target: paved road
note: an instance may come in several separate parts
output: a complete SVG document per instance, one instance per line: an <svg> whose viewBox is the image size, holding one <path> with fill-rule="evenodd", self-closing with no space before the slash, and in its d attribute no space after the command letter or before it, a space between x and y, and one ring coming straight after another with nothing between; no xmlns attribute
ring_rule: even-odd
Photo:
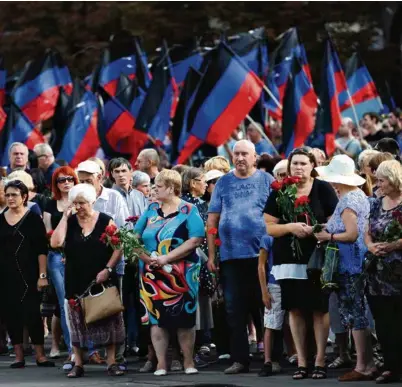
<svg viewBox="0 0 402 387"><path fill-rule="evenodd" d="M152 374L139 374L138 370L142 364L129 362L129 371L124 377L112 378L106 375L105 368L100 366L85 366L86 372L85 377L71 381L65 377L61 368L61 361L57 362L58 367L50 369L41 369L36 366L32 357L27 357L27 368L19 370L12 370L7 367L13 359L5 356L0 356L0 386L43 387L85 386L108 387L120 387L126 386L161 387L167 386L172 387L176 386L180 387L199 386L207 387L224 386L230 387L234 386L249 387L280 387L300 385L305 386L316 384L323 387L339 385L337 378L343 371L330 372L326 381L316 381L309 379L301 381L292 381L291 376L295 368L286 367L283 374L266 378L257 377L257 373L262 364L261 361L253 361L251 373L231 376L224 375L222 371L228 365L224 364L213 364L196 375L188 376L182 373L172 373L164 377L156 377ZM347 387L362 387L362 383L348 383ZM374 385L374 381L363 385Z"/></svg>

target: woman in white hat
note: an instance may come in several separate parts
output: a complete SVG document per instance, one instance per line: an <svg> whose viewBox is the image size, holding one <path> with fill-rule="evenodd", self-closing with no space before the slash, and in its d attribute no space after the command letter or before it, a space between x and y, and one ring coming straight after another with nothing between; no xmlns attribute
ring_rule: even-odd
<svg viewBox="0 0 402 387"><path fill-rule="evenodd" d="M342 381L367 381L371 379L375 366L372 358L366 359L366 349L369 344L368 323L366 316L366 308L364 296L364 281L358 280L362 273L364 257L367 250L364 241L364 235L370 210L369 199L359 187L365 184L365 179L355 173L355 163L351 158L345 155L336 155L327 166L317 167L318 179L331 183L338 193L340 199L334 212L323 231L315 235L318 240L335 242L339 249L339 262L338 275L339 291L338 296L341 321L345 329L352 329L357 355L357 363L355 369L338 378Z"/></svg>

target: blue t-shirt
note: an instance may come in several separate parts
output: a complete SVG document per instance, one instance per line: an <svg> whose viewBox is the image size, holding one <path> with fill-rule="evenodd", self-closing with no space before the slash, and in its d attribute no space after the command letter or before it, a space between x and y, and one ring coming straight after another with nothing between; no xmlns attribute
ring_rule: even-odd
<svg viewBox="0 0 402 387"><path fill-rule="evenodd" d="M226 261L232 259L257 258L259 254L260 242L262 237L266 232L263 215L264 207L271 190L270 186L274 178L269 174L257 169L253 175L245 179L238 178L232 171L219 179L213 193L208 212L220 214L219 227L219 237L222 243L220 249L220 261Z"/></svg>
<svg viewBox="0 0 402 387"><path fill-rule="evenodd" d="M263 153L266 153L272 156L276 155L277 153L275 147L272 146L267 140L263 139L261 139L261 140L259 143L255 144L255 149L257 154L260 155Z"/></svg>
<svg viewBox="0 0 402 387"><path fill-rule="evenodd" d="M343 210L350 209L357 215L358 235L358 239L353 243L346 243L336 242L339 249L339 273L342 274L351 274L350 275L362 273L362 266L367 248L364 241L364 236L370 212L370 207L369 200L364 193L364 192L359 189L345 194L339 201L332 216L328 222L326 227L328 232L336 234L345 232L346 230L342 218Z"/></svg>
<svg viewBox="0 0 402 387"><path fill-rule="evenodd" d="M272 271L273 263L273 254L272 250L273 242L273 237L270 236L266 234L262 237L261 241L260 248L263 249L268 252L268 260L266 269L266 273L268 278L268 284L277 284L275 278L271 272Z"/></svg>

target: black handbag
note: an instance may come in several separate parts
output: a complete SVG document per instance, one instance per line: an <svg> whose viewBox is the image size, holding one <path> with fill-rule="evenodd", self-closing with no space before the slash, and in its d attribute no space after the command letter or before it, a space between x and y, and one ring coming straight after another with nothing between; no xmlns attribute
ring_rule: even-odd
<svg viewBox="0 0 402 387"><path fill-rule="evenodd" d="M317 244L308 262L307 267L307 274L309 278L314 278L316 279L320 277L324 265L325 259L326 248L325 244L323 244L319 242L317 242Z"/></svg>

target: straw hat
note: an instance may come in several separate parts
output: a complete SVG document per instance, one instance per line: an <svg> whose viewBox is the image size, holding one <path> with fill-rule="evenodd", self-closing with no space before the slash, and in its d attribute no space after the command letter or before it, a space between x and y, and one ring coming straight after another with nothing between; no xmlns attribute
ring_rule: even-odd
<svg viewBox="0 0 402 387"><path fill-rule="evenodd" d="M355 172L355 164L353 160L346 155L336 155L327 166L316 167L315 169L319 175L317 179L332 183L336 183L351 186L360 186L364 184L366 180L357 174Z"/></svg>

